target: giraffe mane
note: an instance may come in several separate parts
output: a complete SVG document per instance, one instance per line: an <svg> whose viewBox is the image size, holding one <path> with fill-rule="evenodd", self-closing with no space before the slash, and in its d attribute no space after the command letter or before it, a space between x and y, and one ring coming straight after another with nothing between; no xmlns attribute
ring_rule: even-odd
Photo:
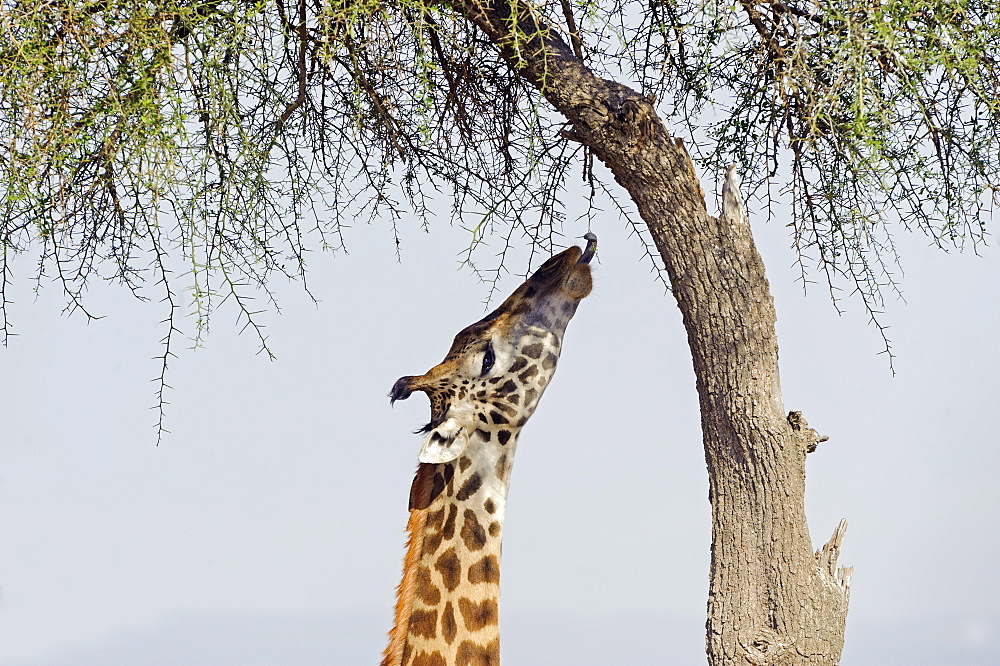
<svg viewBox="0 0 1000 666"><path fill-rule="evenodd" d="M395 607L393 628L388 632L389 643L383 653L384 656L380 666L401 666L403 659L403 653L406 642L417 576L417 572L422 553L428 510L424 509L411 509L406 528L408 537L402 579L397 588L397 599Z"/></svg>
<svg viewBox="0 0 1000 666"><path fill-rule="evenodd" d="M406 526L407 540L402 579L397 588L397 599L395 607L393 628L388 632L389 643L383 653L384 657L380 666L401 666L404 657L403 653L409 626L419 564L422 556L426 524L430 503L443 490L443 486L434 487L435 472L438 465L420 462L412 484L409 499L410 514ZM442 468L442 477L445 483L452 477L454 467L445 464Z"/></svg>

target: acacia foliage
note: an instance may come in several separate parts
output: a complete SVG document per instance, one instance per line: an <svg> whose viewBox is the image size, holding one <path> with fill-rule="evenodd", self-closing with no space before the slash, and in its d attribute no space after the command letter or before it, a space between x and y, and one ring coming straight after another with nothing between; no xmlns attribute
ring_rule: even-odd
<svg viewBox="0 0 1000 666"><path fill-rule="evenodd" d="M121 281L140 293L143 284L159 283L172 311L181 304L175 271L181 271L200 325L220 300L235 300L254 328L253 311L244 299L276 272L303 277L309 249L342 246L342 230L357 218L397 221L415 212L426 223L427 197L443 189L453 198L453 215L473 233L470 245L498 233L505 248L523 237L546 252L560 232L562 191L571 176L582 172L592 193L606 189L585 148L569 140L558 117L545 108L535 82L518 75L518 41L499 49L471 26L455 5L418 0L152 0L122 4L106 0L0 0L0 235L4 294L13 277L13 255L38 252L38 275L57 278L72 306L85 307L81 294L91 276ZM995 201L1000 156L1000 15L991 0L633 0L550 0L525 4L539 29L559 34L597 73L629 83L658 99L658 111L711 171L735 160L756 193L791 200L793 237L799 252L830 273L845 275L873 310L895 261L889 229L895 223L923 230L941 243L983 239L984 207ZM9 332L7 295L0 299L3 332Z"/></svg>

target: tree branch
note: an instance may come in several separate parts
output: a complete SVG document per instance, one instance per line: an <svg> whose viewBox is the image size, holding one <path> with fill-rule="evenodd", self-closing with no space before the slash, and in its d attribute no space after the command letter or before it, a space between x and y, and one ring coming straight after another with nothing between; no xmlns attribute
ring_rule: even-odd
<svg viewBox="0 0 1000 666"><path fill-rule="evenodd" d="M276 133L280 131L289 117L305 102L307 73L306 66L306 53L308 37L306 6L305 0L299 0L299 23L296 29L299 41L299 46L297 66L298 91L297 98L288 104L276 123Z"/></svg>
<svg viewBox="0 0 1000 666"><path fill-rule="evenodd" d="M574 53L578 59L583 60L582 42L580 38L570 2L570 0L560 0L562 11L566 20L568 30L573 48Z"/></svg>

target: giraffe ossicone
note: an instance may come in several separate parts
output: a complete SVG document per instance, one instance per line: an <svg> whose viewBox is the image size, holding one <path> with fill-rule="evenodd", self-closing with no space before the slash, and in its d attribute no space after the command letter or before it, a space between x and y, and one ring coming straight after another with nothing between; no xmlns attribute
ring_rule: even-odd
<svg viewBox="0 0 1000 666"><path fill-rule="evenodd" d="M592 292L590 262L596 252L597 236L588 231L585 250L574 246L550 258L492 313L458 333L445 359L423 375L400 377L389 394L392 402L408 398L415 390L425 393L430 400L431 420L427 425L409 500L408 542L402 580L398 589L395 620L381 666L499 666L499 583L501 540L509 477L519 432L534 411L555 370L567 326L581 300Z"/></svg>

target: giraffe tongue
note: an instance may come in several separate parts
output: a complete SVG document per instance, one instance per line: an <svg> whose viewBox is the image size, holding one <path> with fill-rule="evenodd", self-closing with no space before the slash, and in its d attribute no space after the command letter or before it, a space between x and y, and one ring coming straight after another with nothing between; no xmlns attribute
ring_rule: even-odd
<svg viewBox="0 0 1000 666"><path fill-rule="evenodd" d="M589 263L595 254L597 246L597 237L595 233L589 231L582 237L588 242L583 253L577 263L581 263L585 264Z"/></svg>

